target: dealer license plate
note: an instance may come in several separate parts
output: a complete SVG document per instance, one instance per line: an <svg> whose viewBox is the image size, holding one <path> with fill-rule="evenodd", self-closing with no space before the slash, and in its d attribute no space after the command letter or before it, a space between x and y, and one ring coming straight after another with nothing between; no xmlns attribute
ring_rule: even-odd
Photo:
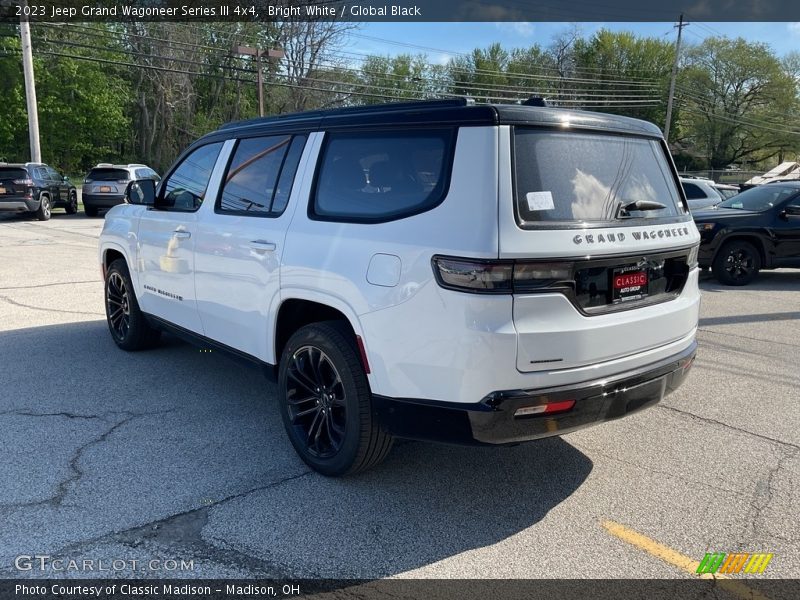
<svg viewBox="0 0 800 600"><path fill-rule="evenodd" d="M649 289L649 281L648 272L639 266L627 266L613 269L612 276L612 303L616 304L618 303L642 299L648 295Z"/></svg>

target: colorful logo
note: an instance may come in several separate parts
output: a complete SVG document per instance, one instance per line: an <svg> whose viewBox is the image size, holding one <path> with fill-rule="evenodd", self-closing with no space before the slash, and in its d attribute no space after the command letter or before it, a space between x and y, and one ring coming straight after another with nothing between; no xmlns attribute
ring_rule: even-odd
<svg viewBox="0 0 800 600"><path fill-rule="evenodd" d="M718 552L716 553L706 553L705 556L698 566L696 572L699 574L713 574L718 573L722 574L751 573L763 573L773 556L773 553L727 553Z"/></svg>

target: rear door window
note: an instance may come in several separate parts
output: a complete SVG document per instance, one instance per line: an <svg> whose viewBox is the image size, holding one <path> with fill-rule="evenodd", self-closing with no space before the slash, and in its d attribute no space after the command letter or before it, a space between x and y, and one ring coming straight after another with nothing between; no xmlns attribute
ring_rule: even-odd
<svg viewBox="0 0 800 600"><path fill-rule="evenodd" d="M425 130L414 131L395 131L328 134L317 178L312 208L309 215L316 219L358 222L377 222L398 219L431 209L442 201L447 191L455 134L453 130Z"/></svg>
<svg viewBox="0 0 800 600"><path fill-rule="evenodd" d="M615 222L621 206L627 206L636 201L656 202L664 205L663 209L649 211L629 210L628 216L638 218L654 218L675 217L683 214L679 193L660 144L651 139L609 134L555 132L551 130L517 127L514 134L514 160L517 212L522 225L544 226L556 222Z"/></svg>
<svg viewBox="0 0 800 600"><path fill-rule="evenodd" d="M299 159L305 143L305 137L301 136L281 135L243 139L238 142L223 182L221 194L215 209L221 213L266 216L279 216L285 209Z"/></svg>

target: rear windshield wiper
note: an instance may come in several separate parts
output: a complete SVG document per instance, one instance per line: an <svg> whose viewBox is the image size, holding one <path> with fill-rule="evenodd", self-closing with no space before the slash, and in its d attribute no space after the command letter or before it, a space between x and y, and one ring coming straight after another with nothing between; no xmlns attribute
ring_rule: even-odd
<svg viewBox="0 0 800 600"><path fill-rule="evenodd" d="M622 218L631 217L630 212L633 211L643 211L641 212L667 209L666 205L655 201L645 200L638 200L627 204L623 201L619 201L615 216L615 218Z"/></svg>

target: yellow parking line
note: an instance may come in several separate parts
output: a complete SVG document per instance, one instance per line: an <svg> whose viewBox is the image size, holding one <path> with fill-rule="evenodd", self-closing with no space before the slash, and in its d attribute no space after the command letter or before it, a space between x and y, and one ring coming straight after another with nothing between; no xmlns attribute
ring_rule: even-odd
<svg viewBox="0 0 800 600"><path fill-rule="evenodd" d="M741 598L749 600L769 600L767 597L739 581L734 580L720 574L697 574L699 562L676 551L669 547L613 521L605 520L601 524L610 534L688 573L704 579L715 579L719 580L717 585Z"/></svg>

